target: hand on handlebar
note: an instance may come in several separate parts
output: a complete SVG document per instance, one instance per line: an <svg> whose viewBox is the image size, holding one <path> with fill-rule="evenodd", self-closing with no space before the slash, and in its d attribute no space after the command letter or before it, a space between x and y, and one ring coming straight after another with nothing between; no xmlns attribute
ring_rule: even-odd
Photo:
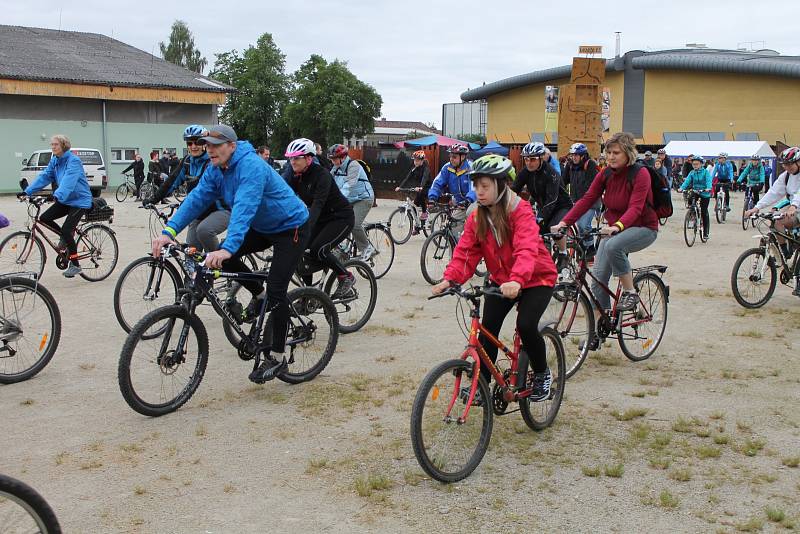
<svg viewBox="0 0 800 534"><path fill-rule="evenodd" d="M232 257L232 254L228 251L224 249L220 249L206 254L205 259L205 265L210 268L215 269L221 268L223 262Z"/></svg>
<svg viewBox="0 0 800 534"><path fill-rule="evenodd" d="M519 296L521 289L521 284L515 281L510 281L500 285L500 289L504 297L508 299L515 299Z"/></svg>
<svg viewBox="0 0 800 534"><path fill-rule="evenodd" d="M172 238L162 234L152 241L152 254L154 258L160 257L162 248L174 242Z"/></svg>
<svg viewBox="0 0 800 534"><path fill-rule="evenodd" d="M28 197L27 193L23 192L16 193L16 197L21 201Z"/></svg>
<svg viewBox="0 0 800 534"><path fill-rule="evenodd" d="M442 294L446 290L452 286L448 280L444 280L444 281L439 283L435 285L431 288L431 292L434 296Z"/></svg>
<svg viewBox="0 0 800 534"><path fill-rule="evenodd" d="M746 216L744 217L750 217L758 213L759 211L759 209L754 207L754 208L751 209L746 211L744 215Z"/></svg>
<svg viewBox="0 0 800 534"><path fill-rule="evenodd" d="M559 222L559 223L555 225L550 228L551 233L559 233L563 234L566 227L566 224L563 222Z"/></svg>

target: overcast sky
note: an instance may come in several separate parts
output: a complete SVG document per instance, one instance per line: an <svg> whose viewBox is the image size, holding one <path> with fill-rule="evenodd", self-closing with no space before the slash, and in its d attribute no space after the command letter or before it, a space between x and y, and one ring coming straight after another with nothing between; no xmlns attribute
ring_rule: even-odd
<svg viewBox="0 0 800 534"><path fill-rule="evenodd" d="M398 2L359 0L274 2L253 0L173 2L148 0L120 3L103 0L74 0L70 2L0 0L0 24L57 28L105 34L146 51L159 53L158 43L168 37L173 20L185 19L201 52L213 66L215 53L248 47L268 31L285 55L289 73L314 53L347 61L356 76L375 87L384 99L382 115L393 120L420 120L441 125L441 104L460 101L459 96L465 89L534 70L568 64L580 44L603 45L605 58L614 55L614 31L622 31L622 52L634 49L653 50L682 47L687 43L706 43L709 47L736 48L742 41L765 41L764 45L786 55L800 55L797 22L800 18L799 0L747 2L739 0L600 1L572 0L568 2L459 0L454 1Z"/></svg>

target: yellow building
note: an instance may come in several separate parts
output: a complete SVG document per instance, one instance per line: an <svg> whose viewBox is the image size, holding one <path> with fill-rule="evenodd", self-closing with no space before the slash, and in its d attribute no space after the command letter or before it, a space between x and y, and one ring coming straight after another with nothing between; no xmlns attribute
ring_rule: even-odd
<svg viewBox="0 0 800 534"><path fill-rule="evenodd" d="M800 144L800 124L795 117L800 105L800 56L782 56L770 49L751 52L699 48L688 48L655 52L631 51L622 56L607 60L605 86L610 97L607 135L620 131L632 132L642 145L662 145L672 140L762 140L771 143ZM465 91L461 96L462 101L486 100L488 108L486 138L504 143L525 143L532 139L555 143L557 127L545 114L546 87L569 83L570 65L514 76Z"/></svg>

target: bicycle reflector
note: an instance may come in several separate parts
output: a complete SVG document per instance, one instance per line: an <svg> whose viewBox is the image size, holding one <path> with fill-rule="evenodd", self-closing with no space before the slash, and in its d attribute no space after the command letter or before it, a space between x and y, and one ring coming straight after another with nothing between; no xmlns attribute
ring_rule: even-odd
<svg viewBox="0 0 800 534"><path fill-rule="evenodd" d="M45 347L47 342L48 336L47 332L45 332L42 337L39 348L39 352L42 352Z"/></svg>
<svg viewBox="0 0 800 534"><path fill-rule="evenodd" d="M434 386L432 390L432 400L437 400L439 396L440 390L438 386Z"/></svg>

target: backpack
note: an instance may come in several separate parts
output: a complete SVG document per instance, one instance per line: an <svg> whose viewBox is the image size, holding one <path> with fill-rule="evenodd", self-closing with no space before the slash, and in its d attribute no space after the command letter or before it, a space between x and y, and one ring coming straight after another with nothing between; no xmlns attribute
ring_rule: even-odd
<svg viewBox="0 0 800 534"><path fill-rule="evenodd" d="M372 175L370 166L364 161L360 159L357 159L356 162L359 163L364 170L367 177L367 180L371 182Z"/></svg>
<svg viewBox="0 0 800 534"><path fill-rule="evenodd" d="M659 219L670 218L673 214L673 207L669 185L666 177L648 165L634 164L629 167L628 178L628 183L633 187L634 176L643 168L647 170L651 180L651 187L653 195L653 203L651 206ZM604 180L606 180L612 171L608 166L604 171Z"/></svg>

